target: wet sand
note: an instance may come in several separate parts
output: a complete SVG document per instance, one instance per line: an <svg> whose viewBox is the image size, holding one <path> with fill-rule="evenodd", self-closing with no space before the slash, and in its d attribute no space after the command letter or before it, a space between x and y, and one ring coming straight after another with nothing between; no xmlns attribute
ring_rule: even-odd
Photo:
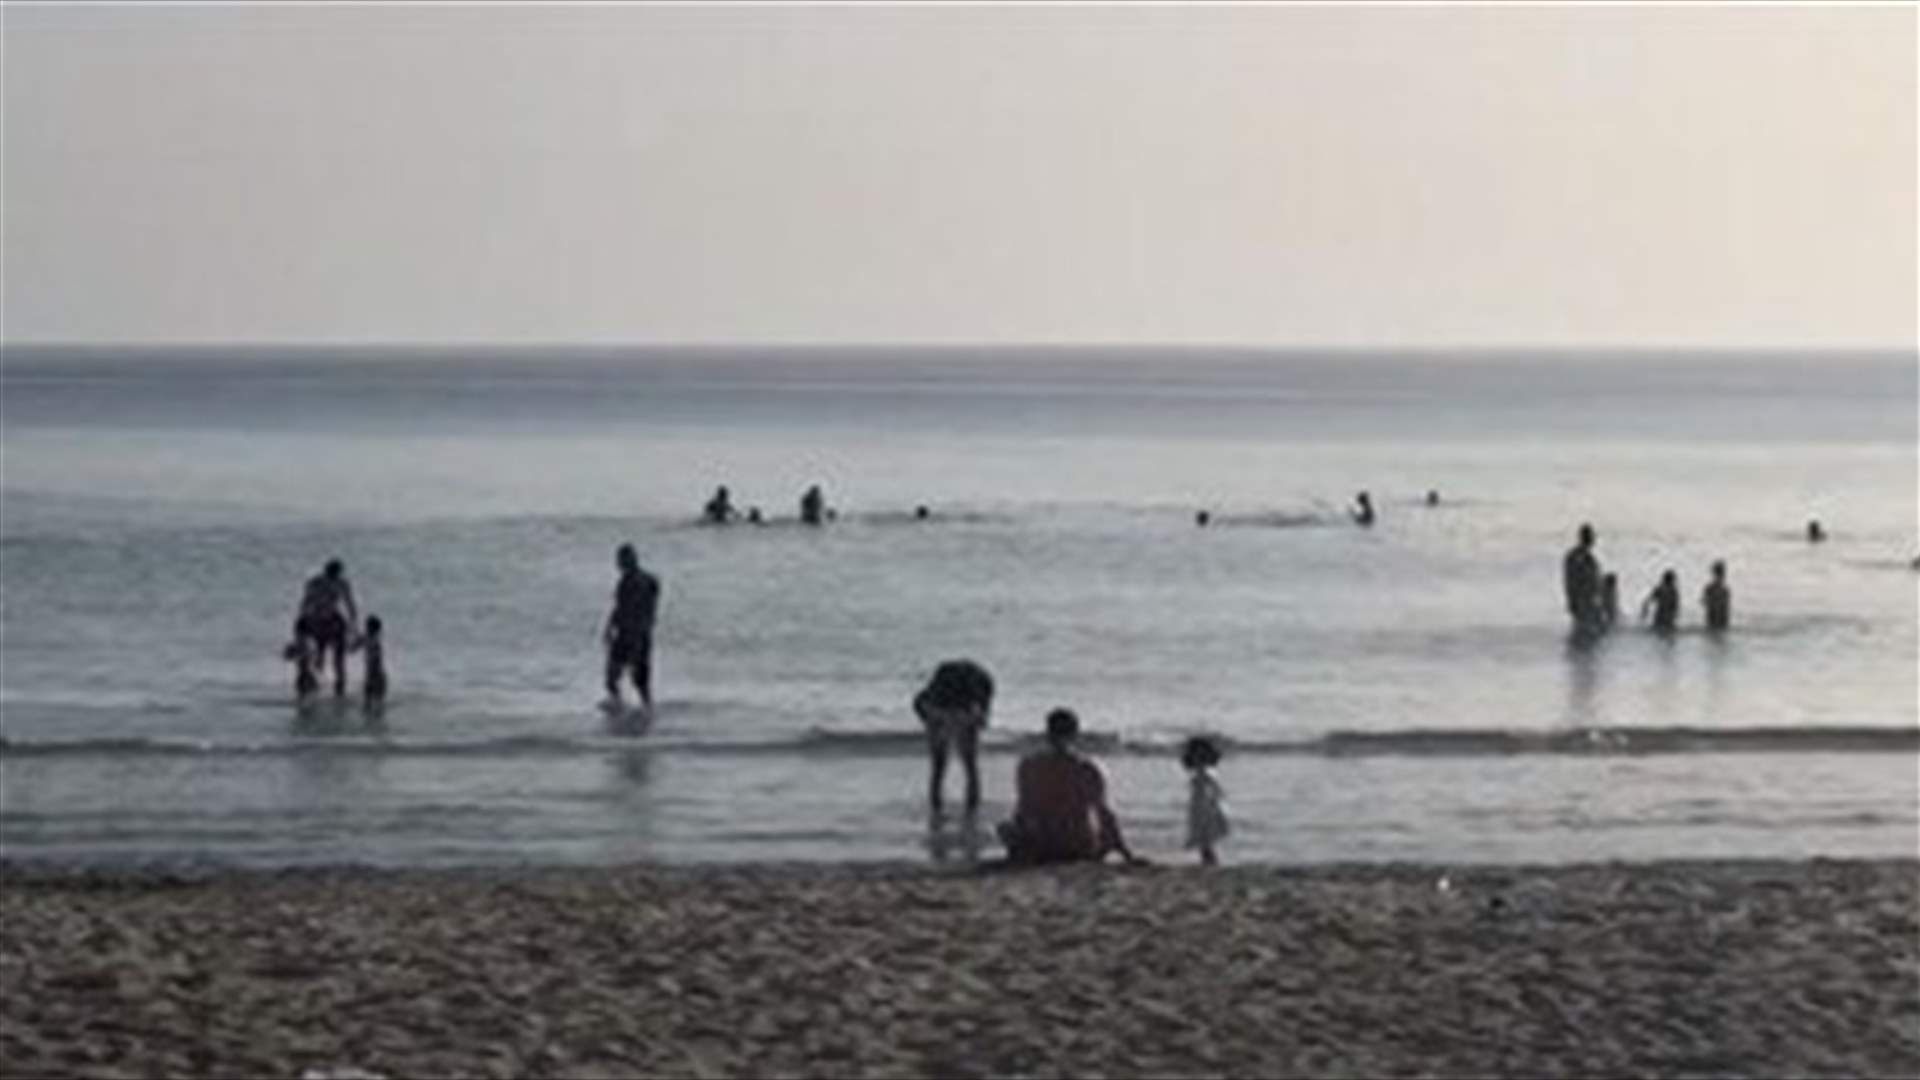
<svg viewBox="0 0 1920 1080"><path fill-rule="evenodd" d="M1092 868L976 875L902 866L560 869L413 872L313 871L177 876L0 868L0 1074L11 1076L629 1076L1794 1075L1883 1076L1920 1074L1920 863L1819 861L1526 867Z"/></svg>

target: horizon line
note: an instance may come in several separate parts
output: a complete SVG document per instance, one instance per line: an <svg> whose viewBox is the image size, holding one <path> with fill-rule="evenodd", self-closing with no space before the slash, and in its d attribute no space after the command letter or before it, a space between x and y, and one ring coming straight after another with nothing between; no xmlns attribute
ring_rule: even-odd
<svg viewBox="0 0 1920 1080"><path fill-rule="evenodd" d="M170 352L187 350L230 351L278 349L318 352L386 350L424 352L466 350L508 351L553 350L584 352L637 351L721 352L730 351L804 352L893 350L926 352L977 351L1234 352L1268 354L1339 353L1462 354L1563 353L1911 353L1920 351L1920 341L1900 343L1877 342L1763 343L1689 343L1652 341L1609 343L1540 342L1536 343L1315 343L1309 342L1036 340L1032 341L886 340L632 340L582 341L419 339L113 340L68 339L0 340L0 350Z"/></svg>

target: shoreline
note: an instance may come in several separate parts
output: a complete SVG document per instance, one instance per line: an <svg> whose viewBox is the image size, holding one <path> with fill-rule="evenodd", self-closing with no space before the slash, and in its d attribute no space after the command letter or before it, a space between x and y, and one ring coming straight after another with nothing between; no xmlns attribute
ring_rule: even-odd
<svg viewBox="0 0 1920 1080"><path fill-rule="evenodd" d="M1370 863L973 871L905 863L241 869L36 866L0 860L0 1073L23 1076L190 1075L368 1076L873 1075L1891 1075L1920 1073L1920 859L1737 860L1557 865Z"/></svg>

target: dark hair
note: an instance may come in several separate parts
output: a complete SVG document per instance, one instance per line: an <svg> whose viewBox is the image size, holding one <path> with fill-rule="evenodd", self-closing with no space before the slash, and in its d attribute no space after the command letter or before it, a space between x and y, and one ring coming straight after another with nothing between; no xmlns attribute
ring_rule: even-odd
<svg viewBox="0 0 1920 1080"><path fill-rule="evenodd" d="M1070 709L1062 707L1053 709L1046 717L1047 738L1056 744L1060 744L1072 739L1079 733L1080 725L1077 715Z"/></svg>
<svg viewBox="0 0 1920 1080"><path fill-rule="evenodd" d="M1724 560L1715 560L1711 567L1712 572L1717 575L1724 575L1726 568Z"/></svg>
<svg viewBox="0 0 1920 1080"><path fill-rule="evenodd" d="M1181 763L1188 768L1203 767L1218 764L1221 759L1221 752L1215 740L1206 736L1192 736L1185 741L1181 756Z"/></svg>
<svg viewBox="0 0 1920 1080"><path fill-rule="evenodd" d="M1579 526L1578 534L1579 540L1583 543L1592 543L1595 538L1595 531L1593 527L1590 523L1584 523Z"/></svg>
<svg viewBox="0 0 1920 1080"><path fill-rule="evenodd" d="M623 565L630 564L638 564L637 553L632 543L623 543L616 549L616 560Z"/></svg>
<svg viewBox="0 0 1920 1080"><path fill-rule="evenodd" d="M369 614L366 618L365 625L365 631L368 636L378 635L383 630L383 624L381 619L376 615Z"/></svg>
<svg viewBox="0 0 1920 1080"><path fill-rule="evenodd" d="M334 558L327 561L323 568L323 573L329 577L338 577L343 573L344 567L342 562L338 558Z"/></svg>

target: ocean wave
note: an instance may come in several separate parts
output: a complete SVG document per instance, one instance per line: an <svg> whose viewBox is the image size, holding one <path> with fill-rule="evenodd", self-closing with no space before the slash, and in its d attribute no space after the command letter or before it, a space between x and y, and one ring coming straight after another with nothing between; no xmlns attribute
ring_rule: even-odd
<svg viewBox="0 0 1920 1080"><path fill-rule="evenodd" d="M728 739L669 735L640 737L523 734L463 740L366 736L279 739L247 742L165 737L113 737L58 739L0 738L0 757L237 756L277 757L311 755L552 757L635 752L713 756L812 754L827 756L915 757L924 752L924 736L917 731L811 729L794 736ZM1409 729L1374 731L1337 731L1293 741L1219 737L1228 753L1253 756L1388 757L1555 755L1629 755L1730 752L1920 752L1920 727L1854 726L1800 726L1735 728L1615 726L1541 730L1509 729ZM1184 735L1145 736L1088 731L1080 744L1095 755L1168 756L1176 754ZM988 756L1024 753L1041 745L1040 736L988 734L981 747Z"/></svg>

